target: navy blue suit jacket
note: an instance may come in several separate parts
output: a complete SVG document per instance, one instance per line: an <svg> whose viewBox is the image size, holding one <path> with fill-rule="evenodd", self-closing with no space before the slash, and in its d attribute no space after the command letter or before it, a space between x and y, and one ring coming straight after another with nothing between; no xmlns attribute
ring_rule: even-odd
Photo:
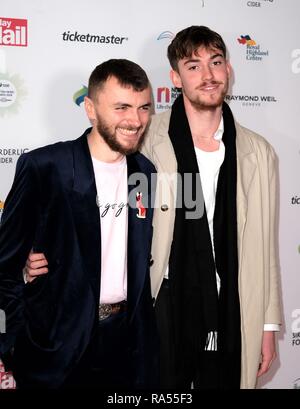
<svg viewBox="0 0 300 409"><path fill-rule="evenodd" d="M81 357L90 340L97 323L100 288L101 242L99 209L96 203L96 188L92 162L87 142L88 129L81 137L73 141L61 142L34 150L21 156L18 161L14 183L5 203L0 230L0 307L6 313L6 334L0 334L0 355L6 363L13 347L12 369L19 386L33 385L52 388L59 387ZM152 232L152 210L149 206L145 219L136 218L137 209L128 207L128 310L132 339L132 364L136 374L136 387L150 387L157 378L157 346L156 329L150 289L149 267ZM49 273L39 277L25 285L22 270L32 246L35 251L43 251L49 263ZM150 182L148 192L143 192L144 199L151 194L150 176L156 172L154 167L140 152L127 157L128 176L136 172L142 172Z"/></svg>

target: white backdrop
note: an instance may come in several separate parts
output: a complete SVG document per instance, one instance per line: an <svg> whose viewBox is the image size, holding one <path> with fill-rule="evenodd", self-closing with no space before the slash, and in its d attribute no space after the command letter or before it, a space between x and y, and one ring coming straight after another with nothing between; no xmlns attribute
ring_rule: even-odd
<svg viewBox="0 0 300 409"><path fill-rule="evenodd" d="M282 292L285 323L279 336L278 345L279 358L269 374L259 384L260 388L283 389L300 388L300 222L299 218L300 208L299 164L300 146L299 124L300 112L299 96L300 88L300 0L262 0L258 1L238 0L152 0L148 2L133 0L122 1L78 0L2 0L0 18L0 218L5 199L12 182L17 158L23 152L55 141L77 138L89 124L81 102L90 73L95 66L109 58L128 58L140 64L146 69L152 83L156 112L162 111L172 104L174 94L169 77L169 66L166 56L166 49L171 39L176 32L192 24L208 26L222 35L227 45L234 72L234 79L228 101L235 115L242 124L261 134L272 143L279 157L280 187L280 212L279 235ZM0 388L13 387L13 381L0 367Z"/></svg>

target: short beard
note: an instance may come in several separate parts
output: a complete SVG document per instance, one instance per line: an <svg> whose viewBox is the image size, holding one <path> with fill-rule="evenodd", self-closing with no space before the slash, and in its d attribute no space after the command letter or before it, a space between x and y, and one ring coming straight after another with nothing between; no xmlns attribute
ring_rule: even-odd
<svg viewBox="0 0 300 409"><path fill-rule="evenodd" d="M227 83L220 96L217 101L211 102L202 101L200 97L193 100L189 100L192 106L198 111L214 111L214 110L222 105L225 99L226 95L227 94L229 85Z"/></svg>
<svg viewBox="0 0 300 409"><path fill-rule="evenodd" d="M146 133L146 129L144 132L140 137L136 145L132 147L127 148L122 145L117 139L116 134L111 132L109 128L101 118L97 114L97 125L96 127L98 132L106 143L110 148L110 149L123 155L129 155L134 153L138 151L140 148L144 140ZM130 129L129 126L128 129Z"/></svg>

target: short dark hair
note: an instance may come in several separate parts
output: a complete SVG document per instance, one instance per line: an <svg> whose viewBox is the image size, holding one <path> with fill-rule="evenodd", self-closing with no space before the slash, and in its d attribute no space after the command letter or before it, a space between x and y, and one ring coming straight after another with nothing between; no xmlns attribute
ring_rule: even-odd
<svg viewBox="0 0 300 409"><path fill-rule="evenodd" d="M136 91L142 91L149 87L150 83L146 73L139 65L129 60L125 59L111 59L102 63L95 68L91 74L89 79L88 88L88 97L93 98L95 94L103 85L110 77L115 77L122 86L128 87L132 87Z"/></svg>
<svg viewBox="0 0 300 409"><path fill-rule="evenodd" d="M177 33L175 37L172 41L168 48L167 54L171 67L176 71L178 71L178 62L180 59L187 58L191 57L194 52L200 47L203 46L206 48L214 48L220 50L226 59L226 46L221 36L217 33L205 26L190 26Z"/></svg>

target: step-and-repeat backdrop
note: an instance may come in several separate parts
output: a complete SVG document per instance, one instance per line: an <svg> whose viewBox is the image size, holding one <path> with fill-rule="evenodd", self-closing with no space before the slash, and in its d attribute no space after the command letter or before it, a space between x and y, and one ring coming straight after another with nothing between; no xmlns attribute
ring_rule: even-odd
<svg viewBox="0 0 300 409"><path fill-rule="evenodd" d="M176 91L169 80L169 66L166 56L166 48L176 32L190 25L207 25L222 35L227 45L234 74L232 86L227 99L235 115L241 123L264 136L274 147L279 157L280 191L279 252L281 268L281 287L283 298L284 324L278 338L278 352L279 358L269 374L259 382L259 388L284 389L300 388L300 182L300 135L299 131L300 111L300 27L299 22L300 0L192 0L110 1L88 0L84 2L79 0L11 0L2 2L0 12L0 218L5 199L12 183L17 159L21 154L39 146L57 141L77 138L89 124L84 112L83 103L89 75L95 66L108 58L128 58L142 65L149 75L152 84L156 112L160 112L170 107L176 96ZM0 366L0 388L14 388L14 379Z"/></svg>

